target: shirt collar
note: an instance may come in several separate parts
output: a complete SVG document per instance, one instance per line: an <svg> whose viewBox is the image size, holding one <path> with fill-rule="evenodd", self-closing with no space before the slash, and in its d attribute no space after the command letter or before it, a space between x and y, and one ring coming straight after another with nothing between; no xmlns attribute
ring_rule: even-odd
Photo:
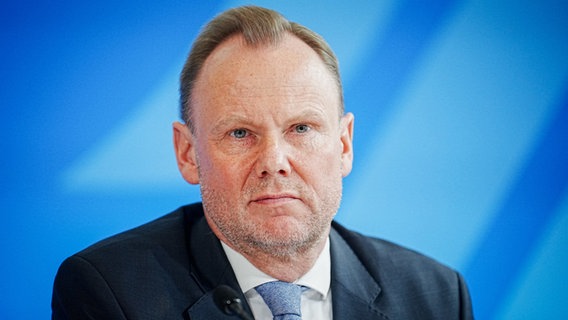
<svg viewBox="0 0 568 320"><path fill-rule="evenodd" d="M261 271L251 263L241 254L231 248L221 241L222 246L233 269L238 282L243 292L246 292L264 283L277 280ZM318 257L313 267L308 272L294 283L305 286L318 292L325 299L329 291L331 279L331 270L330 251L329 238L328 236L324 248Z"/></svg>

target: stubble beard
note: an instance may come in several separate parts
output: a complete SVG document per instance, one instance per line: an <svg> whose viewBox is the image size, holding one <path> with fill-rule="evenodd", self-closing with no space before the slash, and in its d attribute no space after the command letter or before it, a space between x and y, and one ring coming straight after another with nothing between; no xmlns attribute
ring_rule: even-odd
<svg viewBox="0 0 568 320"><path fill-rule="evenodd" d="M341 182L334 187L328 188L321 202L321 208L309 207L313 210L308 216L294 225L285 225L280 229L269 228L253 220L247 215L246 204L228 203L227 199L219 191L202 184L201 191L205 213L209 223L213 224L212 228L218 230L231 247L245 255L255 257L260 254L269 256L279 260L286 261L294 257L301 256L322 242L328 235L331 222L339 207L342 191ZM294 185L295 190L305 190L300 186ZM300 192L305 200L308 193ZM249 190L246 194L254 192L254 190ZM245 194L242 198L249 199Z"/></svg>

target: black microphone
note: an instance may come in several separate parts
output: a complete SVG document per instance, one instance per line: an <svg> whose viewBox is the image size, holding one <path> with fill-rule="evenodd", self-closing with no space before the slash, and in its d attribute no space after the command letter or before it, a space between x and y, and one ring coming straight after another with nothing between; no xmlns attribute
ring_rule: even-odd
<svg viewBox="0 0 568 320"><path fill-rule="evenodd" d="M254 320L250 315L246 313L242 306L241 298L240 300L236 291L230 287L226 285L222 285L213 290L213 299L217 307L224 313L228 315L237 315L240 319L247 320Z"/></svg>

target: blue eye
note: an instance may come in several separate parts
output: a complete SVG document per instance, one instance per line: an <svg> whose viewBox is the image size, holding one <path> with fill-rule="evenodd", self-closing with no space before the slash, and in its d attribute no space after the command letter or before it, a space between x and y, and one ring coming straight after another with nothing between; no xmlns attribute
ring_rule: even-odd
<svg viewBox="0 0 568 320"><path fill-rule="evenodd" d="M248 134L247 130L243 129L235 129L229 134L232 136L238 139L240 139L245 138Z"/></svg>
<svg viewBox="0 0 568 320"><path fill-rule="evenodd" d="M295 131L298 133L305 133L309 131L310 127L308 125L304 124L300 124L295 126Z"/></svg>

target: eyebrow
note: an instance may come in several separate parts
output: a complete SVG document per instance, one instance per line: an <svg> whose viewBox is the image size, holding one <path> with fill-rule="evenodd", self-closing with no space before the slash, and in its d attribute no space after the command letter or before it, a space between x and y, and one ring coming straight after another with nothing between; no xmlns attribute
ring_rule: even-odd
<svg viewBox="0 0 568 320"><path fill-rule="evenodd" d="M216 123L214 125L211 131L214 134L219 134L224 133L224 132L227 127L233 127L236 123L242 124L242 123L246 124L251 123L250 119L247 117L241 115L233 114L229 116L222 119Z"/></svg>
<svg viewBox="0 0 568 320"><path fill-rule="evenodd" d="M326 116L325 113L315 108L311 108L303 111L299 114L291 117L292 120L301 122L302 119L314 119L316 120L325 119Z"/></svg>
<svg viewBox="0 0 568 320"><path fill-rule="evenodd" d="M231 114L215 123L210 132L216 135L219 134L224 134L224 131L228 128L247 126L253 126L254 122L249 117L238 114ZM297 114L289 116L285 121L288 122L302 122L308 120L325 120L326 114L319 108L309 108L304 110L303 110Z"/></svg>

